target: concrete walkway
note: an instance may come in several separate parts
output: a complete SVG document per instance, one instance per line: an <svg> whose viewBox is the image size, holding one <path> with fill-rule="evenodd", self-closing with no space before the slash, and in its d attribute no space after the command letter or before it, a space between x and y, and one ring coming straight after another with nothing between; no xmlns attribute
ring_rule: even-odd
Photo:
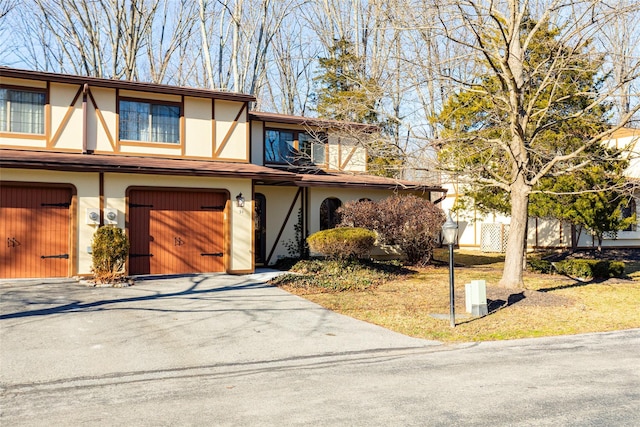
<svg viewBox="0 0 640 427"><path fill-rule="evenodd" d="M173 278L149 278L127 288L94 288L66 280L0 282L0 425L386 425L640 425L640 331L494 343L450 345L407 337L327 310L264 283L274 273L267 270L250 276L207 275Z"/></svg>

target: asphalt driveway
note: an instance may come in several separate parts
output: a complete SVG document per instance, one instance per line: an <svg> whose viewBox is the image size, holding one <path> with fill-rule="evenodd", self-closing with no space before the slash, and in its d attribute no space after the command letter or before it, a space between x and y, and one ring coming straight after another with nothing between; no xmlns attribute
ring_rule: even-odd
<svg viewBox="0 0 640 427"><path fill-rule="evenodd" d="M208 275L142 280L127 288L94 288L66 280L0 282L0 424L9 425L488 425L640 425L640 330L498 343L446 345L442 343L411 338L322 309L316 305L263 283L274 273L266 271L248 276Z"/></svg>

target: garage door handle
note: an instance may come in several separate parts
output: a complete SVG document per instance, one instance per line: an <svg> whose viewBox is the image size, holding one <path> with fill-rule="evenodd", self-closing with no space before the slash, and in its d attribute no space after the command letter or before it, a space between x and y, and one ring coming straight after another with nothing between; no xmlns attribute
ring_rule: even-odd
<svg viewBox="0 0 640 427"><path fill-rule="evenodd" d="M153 257L153 254L129 254L130 259L131 258L138 257Z"/></svg>
<svg viewBox="0 0 640 427"><path fill-rule="evenodd" d="M217 253L201 253L201 256L208 256L219 257L223 257L223 253L221 252Z"/></svg>
<svg viewBox="0 0 640 427"><path fill-rule="evenodd" d="M62 254L58 255L43 255L42 254L41 259L47 259L51 258L60 259L69 259L69 255L67 254Z"/></svg>

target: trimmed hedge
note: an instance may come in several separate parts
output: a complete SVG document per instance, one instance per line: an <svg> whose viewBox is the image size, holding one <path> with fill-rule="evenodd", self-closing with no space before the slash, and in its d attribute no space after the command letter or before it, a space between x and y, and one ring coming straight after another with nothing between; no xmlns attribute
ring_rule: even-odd
<svg viewBox="0 0 640 427"><path fill-rule="evenodd" d="M536 258L532 258L527 260L527 264L530 271L538 273L547 274L553 274L555 271L553 265L550 261Z"/></svg>
<svg viewBox="0 0 640 427"><path fill-rule="evenodd" d="M307 238L310 250L334 260L349 259L359 259L367 257L373 248L376 240L376 232L362 228L346 227L341 227L320 231L313 234Z"/></svg>
<svg viewBox="0 0 640 427"><path fill-rule="evenodd" d="M617 261L597 260L575 259L571 259L555 263L555 268L559 273L574 277L601 279L606 279L614 277L623 277L625 266L623 262Z"/></svg>

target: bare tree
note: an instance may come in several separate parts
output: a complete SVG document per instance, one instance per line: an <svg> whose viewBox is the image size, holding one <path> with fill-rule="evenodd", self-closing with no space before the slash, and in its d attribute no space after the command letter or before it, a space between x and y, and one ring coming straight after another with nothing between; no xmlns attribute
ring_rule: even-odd
<svg viewBox="0 0 640 427"><path fill-rule="evenodd" d="M151 80L158 82L163 80L171 57L184 39L183 34L189 30L189 20L185 18L183 2L176 7L178 19L170 15L168 9L172 1L132 0L127 1L109 0L30 0L21 6L23 30L29 40L37 39L21 58L35 68L45 67L52 70L93 76L132 80L139 79L141 70L145 70ZM141 65L141 60L146 47L149 61L147 68ZM171 28L172 36L167 36L169 19L178 23ZM156 16L161 16L162 22L156 22ZM164 12L157 15L158 9Z"/></svg>
<svg viewBox="0 0 640 427"><path fill-rule="evenodd" d="M199 5L200 44L203 50L202 60L208 86L220 89L259 95L265 83L270 52L275 35L281 31L283 23L290 14L296 11L300 0L264 0L249 2L242 0L222 0L210 1L200 0Z"/></svg>
<svg viewBox="0 0 640 427"><path fill-rule="evenodd" d="M265 88L256 108L266 111L273 111L285 114L300 115L307 115L311 109L310 103L311 101L313 74L315 63L311 58L317 58L320 53L320 47L313 42L314 37L308 32L304 31L302 21L296 17L289 17L285 26L287 31L280 31L274 35L271 52L269 56L270 60L265 81Z"/></svg>
<svg viewBox="0 0 640 427"><path fill-rule="evenodd" d="M616 111L616 117L623 117L631 111L633 102L638 103L640 101L632 99L640 90L640 82L636 79L630 78L628 70L633 67L635 62L640 55L640 30L637 25L640 18L640 10L635 6L637 2L630 0L621 0L610 5L611 9L610 18L599 33L595 34L596 39L602 45L601 49L608 57L605 63L605 73L611 73L611 79L606 83L612 87L612 98ZM636 117L631 122L638 124L640 119Z"/></svg>
<svg viewBox="0 0 640 427"><path fill-rule="evenodd" d="M167 83L182 84L189 77L192 72L185 63L185 54L191 46L195 47L192 35L195 30L197 11L195 4L190 0L177 0L173 1L166 1L158 4L154 21L150 30L145 32L144 47L146 51L149 77L147 80L157 83Z"/></svg>
<svg viewBox="0 0 640 427"><path fill-rule="evenodd" d="M461 179L502 190L509 198L511 220L503 276L500 283L506 287L522 286L529 198L542 178L570 173L590 164L595 152L599 156L607 155L599 147L602 141L627 122L640 107L636 105L619 115L617 123L608 127L605 122L596 123L593 118L603 115L603 105L620 90L623 82L638 81L640 69L640 58L630 58L618 80L601 89L598 84L581 85L570 78L585 72L597 76L597 66L604 60L604 54L595 49L592 40L615 16L629 11L610 9L605 2L586 0L550 0L533 3L513 0L476 1L466 0L446 3L435 2L442 37L454 43L467 53L459 58L482 72L471 79L449 74L442 76L458 85L457 93L485 103L481 113L482 118L465 127L457 118L455 138L440 141L440 147L447 147L455 162L443 165ZM571 139L553 140L554 132L571 132ZM574 128L578 124L591 131L580 134ZM440 116L440 120L451 120L459 111L450 111L451 117ZM462 98L457 98L460 109L469 106ZM533 46L541 40L547 43L536 51ZM469 152L480 162L469 161ZM456 147L465 149L455 154Z"/></svg>

